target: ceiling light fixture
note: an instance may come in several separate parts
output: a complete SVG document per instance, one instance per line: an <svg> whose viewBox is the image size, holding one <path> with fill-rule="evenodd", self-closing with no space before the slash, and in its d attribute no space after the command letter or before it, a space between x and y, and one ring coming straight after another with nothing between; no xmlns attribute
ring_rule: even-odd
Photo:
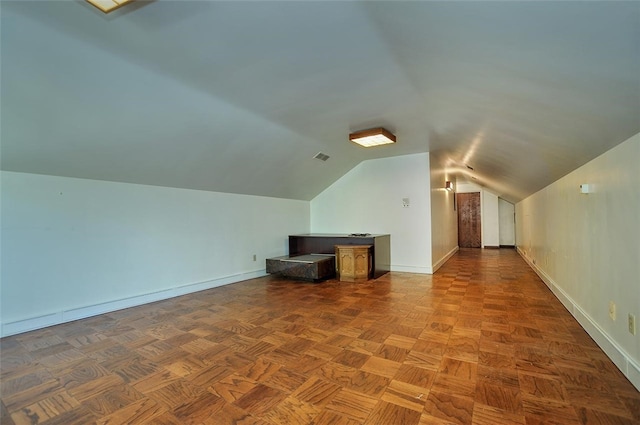
<svg viewBox="0 0 640 425"><path fill-rule="evenodd" d="M356 132L349 135L349 140L364 147L370 147L395 143L397 138L392 133L385 129L380 127Z"/></svg>
<svg viewBox="0 0 640 425"><path fill-rule="evenodd" d="M117 9L122 6L133 1L134 0L86 0L86 1L102 11L102 12L107 13Z"/></svg>

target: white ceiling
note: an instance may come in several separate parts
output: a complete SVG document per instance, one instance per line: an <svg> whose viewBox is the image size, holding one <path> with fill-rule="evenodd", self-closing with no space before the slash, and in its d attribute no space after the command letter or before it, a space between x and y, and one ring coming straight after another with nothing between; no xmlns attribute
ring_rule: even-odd
<svg viewBox="0 0 640 425"><path fill-rule="evenodd" d="M1 151L4 170L309 200L363 160L429 151L444 153L463 178L470 178L515 203L640 131L640 2L272 2L172 1L138 2L106 15L82 1L1 1ZM398 144L366 150L347 142L348 132L383 125L397 135ZM326 163L312 158L319 150L331 157Z"/></svg>

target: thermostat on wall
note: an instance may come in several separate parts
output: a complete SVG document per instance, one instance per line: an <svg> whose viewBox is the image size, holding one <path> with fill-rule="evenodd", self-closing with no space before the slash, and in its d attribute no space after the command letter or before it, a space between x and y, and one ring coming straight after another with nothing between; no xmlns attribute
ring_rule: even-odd
<svg viewBox="0 0 640 425"><path fill-rule="evenodd" d="M581 184L580 187L580 192L584 194L586 194L590 193L590 185L588 184Z"/></svg>

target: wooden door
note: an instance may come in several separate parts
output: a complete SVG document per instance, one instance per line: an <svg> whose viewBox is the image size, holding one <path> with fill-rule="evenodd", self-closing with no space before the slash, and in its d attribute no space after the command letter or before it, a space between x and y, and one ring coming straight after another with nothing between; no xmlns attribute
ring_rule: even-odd
<svg viewBox="0 0 640 425"><path fill-rule="evenodd" d="M352 249L341 249L339 256L339 280L353 279L355 276L355 264L354 257Z"/></svg>
<svg viewBox="0 0 640 425"><path fill-rule="evenodd" d="M356 282L369 280L372 270L372 246L368 245L336 245L337 276L338 280L343 281Z"/></svg>
<svg viewBox="0 0 640 425"><path fill-rule="evenodd" d="M458 244L460 248L481 248L481 220L480 195L479 191L474 193L460 193L456 194L457 198L458 214Z"/></svg>
<svg viewBox="0 0 640 425"><path fill-rule="evenodd" d="M371 247L362 246L364 247L354 248L354 273L355 281L364 281L368 280L371 270L372 264Z"/></svg>

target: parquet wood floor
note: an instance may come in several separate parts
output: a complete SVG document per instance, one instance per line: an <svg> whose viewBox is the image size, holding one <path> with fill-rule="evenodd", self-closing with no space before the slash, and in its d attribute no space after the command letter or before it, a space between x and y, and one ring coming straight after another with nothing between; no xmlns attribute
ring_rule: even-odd
<svg viewBox="0 0 640 425"><path fill-rule="evenodd" d="M366 283L325 282L320 284L302 283L270 276L1 339L0 421L3 425L52 424L313 424L317 425L396 424L409 425L454 424L498 425L503 424L640 424L640 395L575 321L514 250L469 250L461 250L433 276L393 272Z"/></svg>

